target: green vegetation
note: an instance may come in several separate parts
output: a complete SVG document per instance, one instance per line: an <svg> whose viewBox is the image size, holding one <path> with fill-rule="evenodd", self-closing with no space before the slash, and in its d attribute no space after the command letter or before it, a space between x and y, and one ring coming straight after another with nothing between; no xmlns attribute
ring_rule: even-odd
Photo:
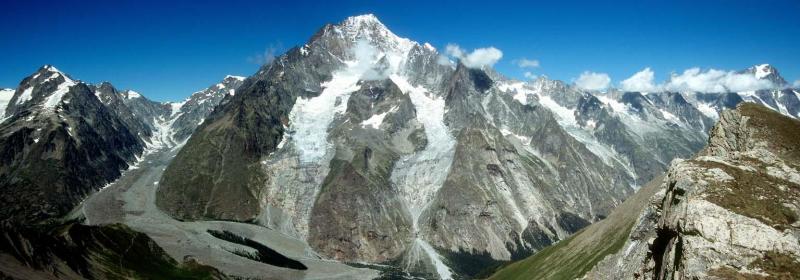
<svg viewBox="0 0 800 280"><path fill-rule="evenodd" d="M797 144L800 139L800 121L785 116L775 111L760 105L749 103L741 103L738 108L742 115L750 117L748 121L748 125L758 131L756 137L767 142L771 151L775 151L788 162L796 163L800 161L800 145Z"/></svg>
<svg viewBox="0 0 800 280"><path fill-rule="evenodd" d="M766 253L763 257L754 261L746 267L750 270L756 270L768 274L767 276L759 274L743 272L731 267L724 267L715 269L710 272L710 275L721 279L744 280L772 280L795 279L800 278L800 263L793 257L789 255L771 251Z"/></svg>
<svg viewBox="0 0 800 280"><path fill-rule="evenodd" d="M633 223L629 223L627 227L615 231L607 232L601 239L611 242L597 242L595 248L584 248L580 249L576 246L574 241L581 238L582 231L552 246L546 248L529 258L519 262L508 265L494 275L490 279L539 279L574 279L582 276L607 255L617 252L624 246Z"/></svg>
<svg viewBox="0 0 800 280"><path fill-rule="evenodd" d="M649 202L649 198L659 190L663 177L658 177L640 190L616 209L604 220L589 226L562 241L544 249L532 256L518 262L509 264L499 269L490 279L573 279L581 277L608 255L613 254L622 249L640 213Z"/></svg>
<svg viewBox="0 0 800 280"><path fill-rule="evenodd" d="M227 277L215 269L190 260L180 263L168 256L156 243L143 233L136 232L123 225L87 226L72 222L54 227L17 228L6 227L1 230L3 235L7 237L0 240L0 252L8 254L18 261L21 266L36 270L62 274L67 272L55 270L56 263L65 263L73 273L89 279L223 279ZM29 251L14 250L25 244L31 247Z"/></svg>
<svg viewBox="0 0 800 280"><path fill-rule="evenodd" d="M798 220L797 215L783 204L800 199L800 186L791 182L764 175L767 171L764 167L760 167L755 171L748 171L715 162L701 161L690 161L694 164L707 169L718 168L735 179L724 182L716 182L709 187L707 200L738 214L756 219L779 230L785 229Z"/></svg>

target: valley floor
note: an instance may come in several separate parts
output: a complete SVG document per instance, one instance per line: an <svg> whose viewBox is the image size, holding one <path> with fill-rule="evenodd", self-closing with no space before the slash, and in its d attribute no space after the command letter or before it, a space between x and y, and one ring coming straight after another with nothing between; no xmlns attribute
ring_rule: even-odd
<svg viewBox="0 0 800 280"><path fill-rule="evenodd" d="M235 276L259 278L264 277L286 279L371 279L379 276L377 271L364 268L357 268L337 262L322 259L303 241L286 236L262 226L235 222L213 221L184 222L173 219L158 209L155 204L155 196L158 182L164 170L179 149L173 148L152 152L147 155L134 167L124 172L120 178L103 189L87 198L77 209L76 214L85 217L85 223L89 225L100 225L116 223L123 223L135 230L147 234L172 257L179 261L189 256L202 263L212 266L229 275ZM219 231L227 231L265 245L281 254L304 264L309 270L298 270L269 265L236 255L230 252L254 252L252 248L219 239L209 234L208 230Z"/></svg>

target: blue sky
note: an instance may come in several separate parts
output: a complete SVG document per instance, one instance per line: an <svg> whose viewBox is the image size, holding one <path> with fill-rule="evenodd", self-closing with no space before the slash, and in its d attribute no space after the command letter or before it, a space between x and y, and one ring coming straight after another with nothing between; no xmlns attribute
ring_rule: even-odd
<svg viewBox="0 0 800 280"><path fill-rule="evenodd" d="M338 22L350 15L374 13L396 34L421 42L429 42L441 50L450 42L467 49L493 46L503 51L503 58L494 66L503 74L522 79L525 71L569 81L588 71L608 73L615 84L647 66L653 68L658 81L666 79L670 73L693 67L739 70L754 64L771 63L791 82L800 78L800 1L737 1L733 0L695 1L522 1L516 2L486 1L257 1L214 2L210 1L80 1L9 1L0 2L0 87L16 87L20 80L44 64L52 64L76 78L89 82L109 81L121 88L134 89L155 100L179 100L222 79L227 74L248 76L259 68L253 60L272 49L284 50L304 42L323 24ZM512 62L522 58L539 60L539 68L521 69Z"/></svg>

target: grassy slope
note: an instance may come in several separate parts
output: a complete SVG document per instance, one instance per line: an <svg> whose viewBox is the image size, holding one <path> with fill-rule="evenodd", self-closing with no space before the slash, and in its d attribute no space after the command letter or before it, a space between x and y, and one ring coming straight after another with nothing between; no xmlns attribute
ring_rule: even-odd
<svg viewBox="0 0 800 280"><path fill-rule="evenodd" d="M576 233L570 237L552 246L546 248L534 255L522 260L503 267L488 279L572 279L580 277L590 270L594 265L608 255L619 251L623 246L642 209L646 206L650 198L659 190L663 176L659 176L642 188L635 194L618 207L604 220L591 225Z"/></svg>

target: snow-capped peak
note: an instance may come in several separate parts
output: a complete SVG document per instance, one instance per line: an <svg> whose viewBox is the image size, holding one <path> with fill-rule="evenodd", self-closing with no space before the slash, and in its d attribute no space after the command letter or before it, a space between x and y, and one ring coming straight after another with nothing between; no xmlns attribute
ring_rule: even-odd
<svg viewBox="0 0 800 280"><path fill-rule="evenodd" d="M142 95L137 92L132 90L128 90L127 93L127 97L128 99L137 98L142 97L140 96Z"/></svg>
<svg viewBox="0 0 800 280"><path fill-rule="evenodd" d="M755 66L755 70L754 73L757 79L762 79L772 74L776 74L775 70L771 65L767 64L763 64Z"/></svg>
<svg viewBox="0 0 800 280"><path fill-rule="evenodd" d="M343 21L343 26L361 27L371 25L377 25L386 28L374 14L365 14L363 15L352 16L347 18Z"/></svg>
<svg viewBox="0 0 800 280"><path fill-rule="evenodd" d="M409 39L400 37L392 32L372 14L356 16L349 17L342 22L339 27L346 37L352 40L356 40L365 39L377 47L385 51L391 51L405 54L414 47L417 43Z"/></svg>
<svg viewBox="0 0 800 280"><path fill-rule="evenodd" d="M64 73L60 71L60 70L55 67L51 65L44 65L43 68L48 71L50 72L54 72L62 74Z"/></svg>
<svg viewBox="0 0 800 280"><path fill-rule="evenodd" d="M431 43L426 42L425 44L424 42L424 47L429 50L435 52L436 50L437 49L430 44Z"/></svg>

